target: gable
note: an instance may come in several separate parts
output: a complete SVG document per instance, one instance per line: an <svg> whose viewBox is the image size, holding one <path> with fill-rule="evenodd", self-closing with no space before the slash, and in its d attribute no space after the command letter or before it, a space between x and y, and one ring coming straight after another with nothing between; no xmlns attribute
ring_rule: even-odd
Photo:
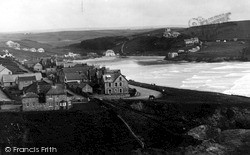
<svg viewBox="0 0 250 155"><path fill-rule="evenodd" d="M128 81L123 75L119 75L114 81L115 82L124 81L128 82Z"/></svg>

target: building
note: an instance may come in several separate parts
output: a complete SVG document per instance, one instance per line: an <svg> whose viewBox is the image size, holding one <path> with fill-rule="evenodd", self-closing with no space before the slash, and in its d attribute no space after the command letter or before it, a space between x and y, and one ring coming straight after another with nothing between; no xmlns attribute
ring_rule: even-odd
<svg viewBox="0 0 250 155"><path fill-rule="evenodd" d="M112 50L108 50L105 52L105 56L116 56L115 52Z"/></svg>
<svg viewBox="0 0 250 155"><path fill-rule="evenodd" d="M37 48L37 52L42 53L46 51L42 48L39 48L38 50Z"/></svg>
<svg viewBox="0 0 250 155"><path fill-rule="evenodd" d="M17 78L18 88L19 90L23 90L23 88L28 86L32 84L32 83L36 81L36 77L34 76L27 76L25 77L19 77Z"/></svg>
<svg viewBox="0 0 250 155"><path fill-rule="evenodd" d="M32 60L28 60L24 62L24 65L29 68L33 68L35 64L39 63L40 60L34 60L30 61Z"/></svg>
<svg viewBox="0 0 250 155"><path fill-rule="evenodd" d="M73 73L65 73L64 76L65 74L64 78L64 82L66 83L71 82L79 82L77 83L83 82L81 81L87 82L88 80L87 76L85 74Z"/></svg>
<svg viewBox="0 0 250 155"><path fill-rule="evenodd" d="M103 75L104 87L105 91L104 92L105 94L114 95L121 95L128 94L128 82L126 78L120 72L120 70L111 71L113 70L110 71Z"/></svg>
<svg viewBox="0 0 250 155"><path fill-rule="evenodd" d="M2 76L5 75L11 75L12 73L13 72L4 66L0 65L0 79L2 79Z"/></svg>
<svg viewBox="0 0 250 155"><path fill-rule="evenodd" d="M17 85L18 83L18 82L17 78L20 77L26 77L35 76L36 80L36 81L40 81L42 80L42 76L41 73L26 73L24 74L19 74L7 75L3 75L1 81L2 86L7 87L13 87Z"/></svg>
<svg viewBox="0 0 250 155"><path fill-rule="evenodd" d="M67 93L65 89L64 85L60 84L54 84L56 85L52 85L50 89L46 94L46 103L50 104L49 105L49 110L54 110L65 109L69 109L71 105L71 103L70 105L68 101L67 103Z"/></svg>
<svg viewBox="0 0 250 155"><path fill-rule="evenodd" d="M39 96L37 94L30 92L22 96L22 110L25 111L34 111L42 109L45 106L39 103L39 98L38 100Z"/></svg>
<svg viewBox="0 0 250 155"><path fill-rule="evenodd" d="M43 67L40 63L36 63L33 67L34 72L35 71L39 71L38 72L42 71Z"/></svg>
<svg viewBox="0 0 250 155"><path fill-rule="evenodd" d="M171 52L169 53L168 54L168 58L172 59L173 58L177 57L178 55L179 54L175 52Z"/></svg>
<svg viewBox="0 0 250 155"><path fill-rule="evenodd" d="M193 46L194 44L198 44L199 42L199 40L196 36L195 38L185 39L184 38L184 43L185 41L186 46Z"/></svg>

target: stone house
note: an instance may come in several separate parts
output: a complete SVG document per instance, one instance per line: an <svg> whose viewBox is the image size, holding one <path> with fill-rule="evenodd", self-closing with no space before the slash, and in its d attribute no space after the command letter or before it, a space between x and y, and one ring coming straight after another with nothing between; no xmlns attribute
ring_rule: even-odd
<svg viewBox="0 0 250 155"><path fill-rule="evenodd" d="M123 95L128 94L129 87L128 86L128 82L126 78L120 72L120 70L117 70L112 72L113 71L108 72L105 74L103 76L105 94L114 95Z"/></svg>
<svg viewBox="0 0 250 155"><path fill-rule="evenodd" d="M52 85L51 89L46 93L46 103L50 104L49 105L49 110L54 110L65 109L69 109L71 105L67 101L67 93L64 87L64 85L60 84L54 84L56 85Z"/></svg>
<svg viewBox="0 0 250 155"><path fill-rule="evenodd" d="M41 73L26 73L24 74L19 74L7 75L3 75L1 81L2 86L7 87L13 87L17 85L18 85L18 77L28 77L35 76L36 80L36 81L40 81L42 80L42 76Z"/></svg>
<svg viewBox="0 0 250 155"><path fill-rule="evenodd" d="M28 86L32 84L32 83L36 81L36 77L34 76L29 76L25 77L18 77L17 81L18 85L18 89L21 90L23 90L23 88Z"/></svg>
<svg viewBox="0 0 250 155"><path fill-rule="evenodd" d="M4 66L0 65L0 79L2 79L2 76L5 75L11 75L12 73L13 72Z"/></svg>
<svg viewBox="0 0 250 155"><path fill-rule="evenodd" d="M34 111L42 108L42 104L41 106L38 100L40 99L38 99L39 97L37 94L30 92L25 94L22 97L22 110L25 111Z"/></svg>
<svg viewBox="0 0 250 155"><path fill-rule="evenodd" d="M67 97L67 93L65 88L64 85L60 84L57 84L53 85L49 84L44 81L40 81L42 82L35 82L29 86L25 88L24 93L25 91L25 95L23 95L22 100L22 104L25 105L26 103L26 109L27 107L27 102L34 103L34 107L29 107L28 110L40 110L38 111L47 110L53 110L68 109L71 107L71 103L68 99ZM29 94L34 94L38 96L36 96L32 95L31 98Z"/></svg>

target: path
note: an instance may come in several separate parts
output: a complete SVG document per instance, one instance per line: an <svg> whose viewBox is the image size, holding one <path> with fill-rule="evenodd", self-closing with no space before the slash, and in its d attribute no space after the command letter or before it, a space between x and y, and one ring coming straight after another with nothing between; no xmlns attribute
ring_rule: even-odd
<svg viewBox="0 0 250 155"><path fill-rule="evenodd" d="M132 97L128 99L148 99L150 94L151 95L155 96L155 98L158 98L162 96L161 92L149 89L136 86L132 85L129 85L130 88L135 88L137 91L138 92L140 93L140 96Z"/></svg>

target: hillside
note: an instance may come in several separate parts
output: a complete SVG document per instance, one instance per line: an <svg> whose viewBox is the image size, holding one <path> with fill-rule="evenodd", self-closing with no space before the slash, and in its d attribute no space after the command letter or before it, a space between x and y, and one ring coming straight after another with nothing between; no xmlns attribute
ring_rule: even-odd
<svg viewBox="0 0 250 155"><path fill-rule="evenodd" d="M101 37L112 36L128 36L146 32L151 31L153 30L151 29L134 29L136 30L130 29L123 29L119 30L92 30L72 31L67 31L53 32L33 33L13 33L9 34L5 33L0 33L0 42L5 42L9 40L30 40L48 44L52 45L53 47L64 46L72 44L79 43L84 40L97 38Z"/></svg>
<svg viewBox="0 0 250 155"><path fill-rule="evenodd" d="M196 36L200 38L202 40L210 41L214 41L218 39L222 40L226 39L227 40L232 40L233 38L237 38L241 40L250 39L250 21L239 21L235 22L229 22L220 24L206 25L188 28L180 31L180 32L185 34L187 35Z"/></svg>
<svg viewBox="0 0 250 155"><path fill-rule="evenodd" d="M184 39L192 38L193 37L197 37L203 42L208 42L198 55L203 54L202 57L210 57L214 55L215 58L220 57L224 57L229 55L230 59L237 60L240 56L239 51L244 51L242 50L250 45L248 44L242 45L239 43L234 43L233 39L237 38L239 42L243 40L245 41L249 40L250 36L250 21L241 21L237 22L231 22L219 24L199 26L195 27L187 28L173 28L172 31L176 31L182 34L176 38L167 38L163 37L164 29L159 29L148 32L127 36L123 39L123 43L116 44L116 42L113 42L113 48L111 42L117 39L107 37L87 40L84 41L80 44L74 44L75 49L79 48L79 53L84 54L89 50L93 50L98 52L106 50L107 48L97 48L102 44L106 44L106 42L110 42L108 48L112 49L116 52L121 54L128 55L167 55L168 52L176 52L180 49L186 49ZM231 43L224 44L222 43L208 43L210 42L214 42L217 40L224 40L231 41ZM194 54L190 54L192 61L197 55L196 53ZM72 49L72 44L68 49ZM91 45L86 43L91 42ZM179 59L183 59L183 55L182 57ZM116 38L119 39L119 37Z"/></svg>

